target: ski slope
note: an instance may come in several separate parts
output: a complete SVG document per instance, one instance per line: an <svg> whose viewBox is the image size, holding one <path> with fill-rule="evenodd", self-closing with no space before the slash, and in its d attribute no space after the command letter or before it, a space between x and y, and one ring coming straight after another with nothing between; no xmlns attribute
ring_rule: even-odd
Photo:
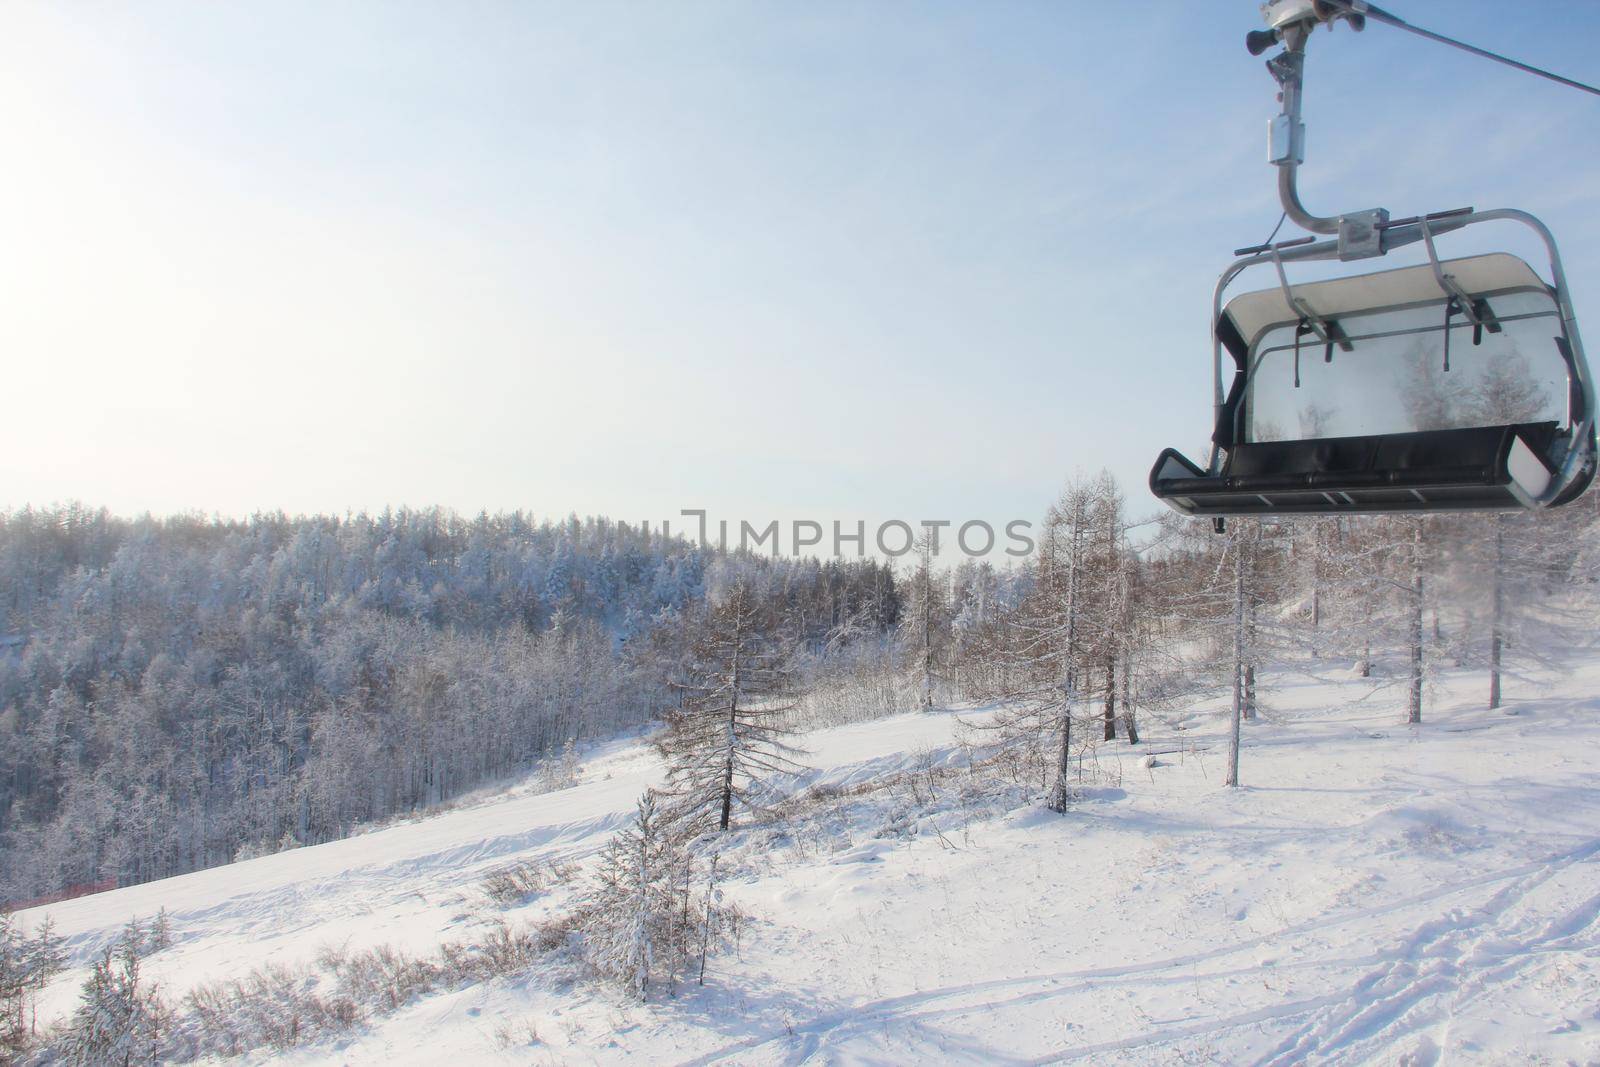
<svg viewBox="0 0 1600 1067"><path fill-rule="evenodd" d="M708 982L640 1006L559 970L424 997L335 1041L243 1055L241 1062L388 1064L456 1062L767 1064L1301 1062L1398 1063L1596 1062L1600 1048L1600 662L1584 662L1541 695L1485 712L1481 674L1445 678L1421 727L1399 725L1398 690L1374 692L1369 682L1269 675L1263 720L1247 725L1242 790L1223 789L1223 720L1214 707L1146 727L1146 744L1106 746L1100 768L1109 779L1062 817L1030 804L959 820L949 807L921 816L915 834L886 831L880 811L832 826L803 848L768 830L731 841L727 890L754 918L736 954L714 958ZM77 968L47 991L42 1019L70 1012L89 957L130 918L168 909L178 943L148 959L146 972L174 997L200 980L241 975L261 963L302 964L330 944L427 952L478 924L477 886L488 869L528 855L581 859L596 852L662 770L647 746L624 739L590 756L580 785L544 795L520 787L438 815L355 837L22 913L30 925L47 911L69 939ZM956 716L943 711L824 730L805 738L817 781L839 785L956 757Z"/></svg>

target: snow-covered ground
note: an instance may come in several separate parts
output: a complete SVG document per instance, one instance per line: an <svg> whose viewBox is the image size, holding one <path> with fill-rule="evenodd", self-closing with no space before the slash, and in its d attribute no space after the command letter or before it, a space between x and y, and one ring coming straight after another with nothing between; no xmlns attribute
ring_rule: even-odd
<svg viewBox="0 0 1600 1067"><path fill-rule="evenodd" d="M754 918L736 954L713 959L709 981L638 1006L590 983L538 973L427 996L340 1039L303 1046L280 1058L293 1063L820 1063L1477 1062L1600 1062L1600 661L1584 663L1542 695L1487 713L1481 673L1445 678L1421 727L1401 726L1397 689L1368 696L1369 684L1269 676L1264 720L1247 726L1242 790L1224 789L1223 718L1200 710L1180 723L1146 722L1146 745L1106 747L1102 783L1064 817L1029 804L986 818L932 804L915 835L885 829L881 811L787 847L775 830L741 836L727 889ZM515 858L591 856L661 769L638 742L617 742L588 759L581 785L549 794L514 789L453 811L359 836L23 913L28 925L48 911L68 938L77 968L47 991L42 1020L70 1012L89 957L129 918L168 909L178 943L148 958L145 971L170 994L267 963L305 964L326 946L390 945L422 954L480 923L483 874ZM830 729L804 739L820 781L839 785L953 757L956 717L940 712Z"/></svg>

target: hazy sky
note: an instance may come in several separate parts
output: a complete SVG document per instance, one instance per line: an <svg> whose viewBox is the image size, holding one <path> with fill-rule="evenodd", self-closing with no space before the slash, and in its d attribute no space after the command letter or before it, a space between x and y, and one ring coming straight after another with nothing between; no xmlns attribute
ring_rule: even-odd
<svg viewBox="0 0 1600 1067"><path fill-rule="evenodd" d="M404 504L657 520L693 506L730 518L1036 518L1071 471L1110 467L1143 509L1148 465L1166 444L1202 455L1209 428L1208 298L1232 247L1263 240L1279 216L1264 144L1274 85L1241 41L1258 23L1255 3L490 3L9 2L0 6L0 350L6 372L0 444L0 507L78 499L118 511L342 511ZM1378 27L1316 36L1309 66L1307 200L1316 211L1521 206L1541 214L1563 241L1581 320L1600 328L1600 101ZM1394 0L1400 14L1592 81L1600 80L1600 3Z"/></svg>

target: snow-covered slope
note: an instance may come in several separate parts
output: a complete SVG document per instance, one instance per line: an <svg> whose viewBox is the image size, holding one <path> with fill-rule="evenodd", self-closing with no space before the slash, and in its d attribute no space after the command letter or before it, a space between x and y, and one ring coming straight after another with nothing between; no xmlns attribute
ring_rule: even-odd
<svg viewBox="0 0 1600 1067"><path fill-rule="evenodd" d="M714 960L709 982L636 1006L601 988L536 974L425 997L339 1040L299 1047L282 1058L298 1063L587 1062L733 1063L1090 1062L1587 1062L1600 1058L1600 663L1582 665L1544 696L1483 712L1481 675L1446 679L1422 727L1399 726L1394 697L1357 681L1317 684L1272 677L1265 720L1247 726L1243 790L1224 790L1221 718L1198 712L1180 724L1147 723L1147 744L1106 748L1101 767L1111 778L1064 817L1027 804L993 818L931 806L917 835L886 831L880 817L833 823L793 848L771 833L740 837L727 889L755 918L736 955ZM149 958L146 971L174 995L202 980L241 974L266 961L299 965L330 944L428 951L471 927L483 873L516 857L592 855L661 770L647 748L622 741L588 760L582 785L541 795L515 790L448 813L332 843L35 910L53 915L80 965L130 917L169 910L178 944ZM840 785L951 757L956 717L941 712L831 729L805 739L820 781ZM81 968L50 989L41 1015L54 1018L72 1009Z"/></svg>

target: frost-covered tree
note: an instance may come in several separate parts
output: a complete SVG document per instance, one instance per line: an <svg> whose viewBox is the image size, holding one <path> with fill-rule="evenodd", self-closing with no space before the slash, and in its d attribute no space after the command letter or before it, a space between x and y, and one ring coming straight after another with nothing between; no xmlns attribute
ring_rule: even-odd
<svg viewBox="0 0 1600 1067"><path fill-rule="evenodd" d="M156 988L142 979L139 946L134 938L125 937L103 950L81 992L81 1003L70 1020L63 1044L70 1063L93 1067L112 1065L127 1067L135 1063L156 1063L168 1011Z"/></svg>
<svg viewBox="0 0 1600 1067"><path fill-rule="evenodd" d="M1136 638L1132 572L1135 562L1128 548L1124 498L1111 474L1104 471L1087 486L1089 494L1086 539L1079 593L1082 600L1089 688L1098 689L1102 708L1103 739L1109 741L1117 737L1117 704L1119 696L1119 674L1125 678ZM1132 715L1126 717L1125 727L1134 731ZM1135 732L1129 734L1130 740L1137 740Z"/></svg>
<svg viewBox="0 0 1600 1067"><path fill-rule="evenodd" d="M924 709L933 708L941 674L950 648L951 612L945 577L938 568L933 535L925 528L913 543L914 570L901 587L904 596L900 621L900 641L908 671Z"/></svg>
<svg viewBox="0 0 1600 1067"><path fill-rule="evenodd" d="M0 1061L21 1052L31 1043L35 1035L35 1000L49 981L64 968L66 961L62 938L55 934L52 921L47 917L30 936L12 914L0 911Z"/></svg>
<svg viewBox="0 0 1600 1067"><path fill-rule="evenodd" d="M745 580L737 580L721 600L705 612L694 643L689 680L678 685L684 696L680 707L666 713L667 726L655 743L667 762L667 786L675 818L691 833L706 829L728 830L735 808L749 803L749 785L767 775L794 770L799 752L789 742L790 731L783 720L789 706L781 701L790 691L790 653L778 633L774 619Z"/></svg>
<svg viewBox="0 0 1600 1067"><path fill-rule="evenodd" d="M671 979L685 960L686 946L684 931L685 895L691 873L690 860L680 838L667 828L654 791L647 791L637 804L634 820L607 843L593 882L580 907L585 956L598 972L619 984L637 999L645 999L653 979Z"/></svg>
<svg viewBox="0 0 1600 1067"><path fill-rule="evenodd" d="M807 678L825 686L883 658L899 614L891 569L875 560L818 561L721 556L642 527L596 519L537 522L520 512L464 519L438 510L298 518L266 513L238 523L191 518L124 520L80 507L0 513L0 903L165 877L284 847L336 839L366 821L425 808L491 782L526 773L568 741L602 737L655 718L686 675L687 631L702 616L712 567L746 578L794 643L814 651ZM847 616L854 636L831 650L828 637Z"/></svg>
<svg viewBox="0 0 1600 1067"><path fill-rule="evenodd" d="M1435 522L1439 554L1445 557L1438 580L1440 600L1454 604L1455 631L1438 639L1461 666L1477 666L1487 671L1487 707L1501 707L1507 682L1562 669L1563 651L1583 641L1593 630L1593 617L1582 595L1588 586L1583 573L1584 549L1593 536L1586 511L1581 505L1556 511L1465 516Z"/></svg>
<svg viewBox="0 0 1600 1067"><path fill-rule="evenodd" d="M1007 620L1009 631L1004 650L1007 670L1003 704L991 725L1001 745L1025 770L1038 775L1053 810L1065 811L1073 792L1073 758L1089 741L1077 720L1086 719L1083 696L1092 629L1088 615L1089 563L1092 544L1091 515L1095 495L1090 483L1074 479L1048 511L1040 543L1036 583Z"/></svg>

